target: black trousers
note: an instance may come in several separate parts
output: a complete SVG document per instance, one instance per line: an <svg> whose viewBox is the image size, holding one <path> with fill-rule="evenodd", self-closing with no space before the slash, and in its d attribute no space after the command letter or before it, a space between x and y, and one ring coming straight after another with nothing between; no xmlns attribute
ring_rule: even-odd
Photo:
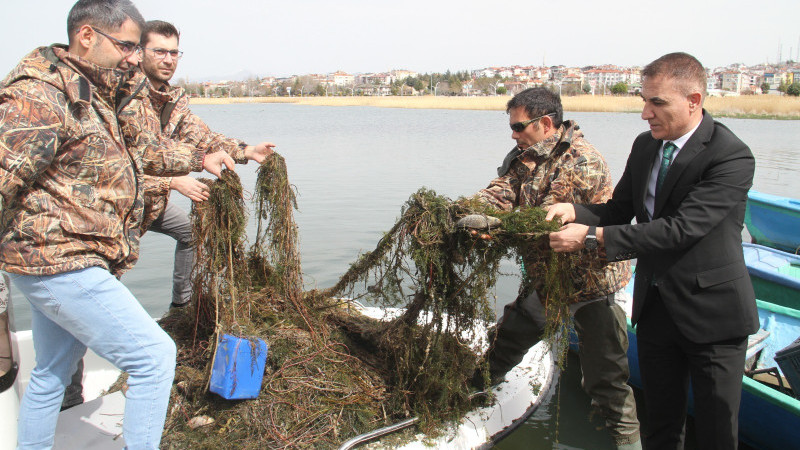
<svg viewBox="0 0 800 450"><path fill-rule="evenodd" d="M638 354L649 424L644 434L645 447L649 450L683 449L690 380L692 386L698 449L736 449L738 444L738 418L747 343L747 336L712 343L700 344L689 341L680 333L665 307L657 288L652 286L648 292L645 305L637 327ZM713 318L708 318L709 326L713 326Z"/></svg>

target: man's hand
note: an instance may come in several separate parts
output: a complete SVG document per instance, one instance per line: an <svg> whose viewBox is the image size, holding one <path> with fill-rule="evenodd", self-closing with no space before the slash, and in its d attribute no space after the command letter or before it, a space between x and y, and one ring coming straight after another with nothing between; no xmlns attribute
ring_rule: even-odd
<svg viewBox="0 0 800 450"><path fill-rule="evenodd" d="M227 153L220 151L206 154L203 164L203 169L216 176L220 177L224 165L229 170L234 171L235 162Z"/></svg>
<svg viewBox="0 0 800 450"><path fill-rule="evenodd" d="M170 181L170 188L179 192L190 199L195 202L202 202L208 199L209 195L209 186L190 176L182 176L180 177L173 177Z"/></svg>
<svg viewBox="0 0 800 450"><path fill-rule="evenodd" d="M557 232L550 233L549 237L550 241L550 247L557 252L573 252L584 248L584 241L587 235L589 227L585 225L571 223L561 227L559 231Z"/></svg>
<svg viewBox="0 0 800 450"><path fill-rule="evenodd" d="M570 203L557 203L546 207L547 213L545 219L549 221L555 218L559 218L563 224L574 222L576 215L574 205Z"/></svg>
<svg viewBox="0 0 800 450"><path fill-rule="evenodd" d="M271 154L276 146L270 142L263 142L253 146L248 145L244 150L245 157L249 160L252 160L260 164L265 158Z"/></svg>

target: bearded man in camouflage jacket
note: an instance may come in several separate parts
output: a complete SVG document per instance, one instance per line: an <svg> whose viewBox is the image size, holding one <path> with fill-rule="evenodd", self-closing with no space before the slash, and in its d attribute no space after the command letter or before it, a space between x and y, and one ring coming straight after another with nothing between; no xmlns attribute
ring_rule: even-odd
<svg viewBox="0 0 800 450"><path fill-rule="evenodd" d="M563 201L600 202L610 198L612 191L611 177L604 158L584 137L576 122L562 120L562 106L559 96L544 88L533 88L522 91L507 103L513 138L517 143L498 169L498 177L478 193L479 198L498 209L510 211L518 207L542 207ZM570 275L578 292L568 300L579 340L579 354L583 377L583 387L601 413L617 447L621 449L641 449L639 426L632 389L627 384L629 373L627 354L627 325L625 313L618 303L624 297L621 292L631 277L631 268L627 262L606 263L595 250L585 250L581 256L581 262ZM534 261L550 249L532 246L522 258L531 283L513 302L505 306L504 313L497 326L487 356L492 383L500 382L506 373L519 363L530 348L541 339L545 324L545 309L536 290L543 284L543 274L533 272ZM473 380L478 387L483 387L483 376L478 370Z"/></svg>
<svg viewBox="0 0 800 450"><path fill-rule="evenodd" d="M229 154L237 164L245 164L251 160L260 163L272 152L275 145L269 142L263 142L254 146L212 131L203 121L190 110L188 96L183 88L168 84L175 72L182 53L179 49L180 33L174 25L160 20L147 21L142 31L141 42L143 49L141 68L150 83L148 113L156 118L157 127L156 132L179 142L190 144L205 152L223 151ZM143 231L152 231L173 237L176 241L173 276L172 307L181 307L187 305L191 296L191 271L193 266L195 250L192 241L190 221L185 211L169 201L170 190L176 190L195 202L205 201L208 197L207 185L190 176L168 177L146 177L145 181L145 219L143 225Z"/></svg>
<svg viewBox="0 0 800 450"><path fill-rule="evenodd" d="M19 449L52 447L63 391L88 347L129 375L123 434L128 449L157 448L160 441L175 366L175 345L117 278L136 262L144 205L140 178L144 171L154 175L181 175L204 169L218 175L223 165L233 169L233 162L226 153L207 154L191 146L174 144L152 134L137 118L143 117L141 91L131 85L127 70L138 63L140 31L145 22L130 0L79 0L68 15L69 47L43 47L26 56L4 81L0 101L0 266L31 303L32 331L37 359L20 406L17 443Z"/></svg>

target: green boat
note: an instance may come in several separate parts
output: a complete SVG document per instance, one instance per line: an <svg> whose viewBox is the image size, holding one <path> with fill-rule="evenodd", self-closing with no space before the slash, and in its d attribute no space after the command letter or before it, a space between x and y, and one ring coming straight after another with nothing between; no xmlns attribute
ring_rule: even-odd
<svg viewBox="0 0 800 450"><path fill-rule="evenodd" d="M765 299L774 304L800 310L800 256L756 244L742 243L745 262L755 291L756 298Z"/></svg>
<svg viewBox="0 0 800 450"><path fill-rule="evenodd" d="M784 360L783 367L794 365L797 369L786 375L775 359L776 353L788 346L800 337L800 310L780 305L784 300L778 298L777 302L757 300L760 328L759 332L751 336L748 343L746 375L743 379L741 404L739 415L739 437L742 442L759 449L782 449L798 448L800 441L800 400L795 397L800 390L800 386L795 386L795 391L791 390L788 380L800 380L800 351ZM641 389L642 382L638 364L638 349L635 330L628 319L629 348L628 353L630 369L630 384ZM693 404L690 393L689 413L693 414ZM632 295L632 281L628 291Z"/></svg>
<svg viewBox="0 0 800 450"><path fill-rule="evenodd" d="M767 246L791 253L798 253L800 246L800 200L749 190L745 217L745 224L750 235L753 243Z"/></svg>

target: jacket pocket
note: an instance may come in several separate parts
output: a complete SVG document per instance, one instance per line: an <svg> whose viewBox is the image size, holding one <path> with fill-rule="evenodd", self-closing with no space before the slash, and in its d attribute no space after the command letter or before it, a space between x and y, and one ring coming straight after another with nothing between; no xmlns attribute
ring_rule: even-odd
<svg viewBox="0 0 800 450"><path fill-rule="evenodd" d="M63 212L59 224L63 231L71 235L86 236L92 236L96 238L104 238L113 240L122 238L122 228L120 220L113 220L103 213L87 208L79 208L79 209L67 212Z"/></svg>
<svg viewBox="0 0 800 450"><path fill-rule="evenodd" d="M697 273L696 278L698 287L704 289L741 278L747 275L746 268L743 264L736 262L721 267Z"/></svg>

